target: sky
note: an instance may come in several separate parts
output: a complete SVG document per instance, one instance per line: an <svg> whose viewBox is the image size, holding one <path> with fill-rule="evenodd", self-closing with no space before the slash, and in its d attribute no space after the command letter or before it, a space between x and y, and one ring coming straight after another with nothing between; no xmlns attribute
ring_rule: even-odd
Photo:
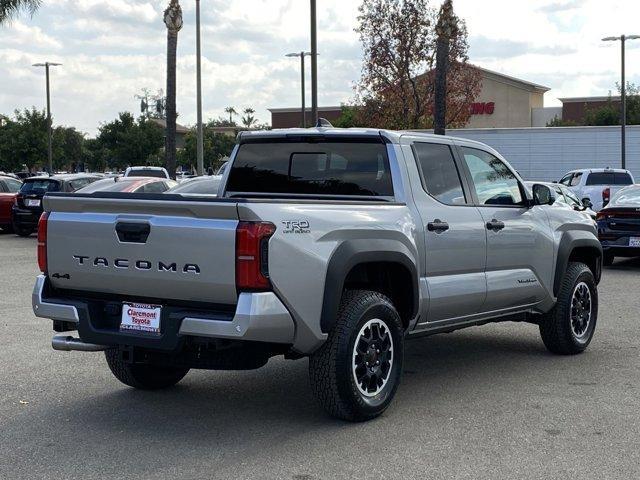
<svg viewBox="0 0 640 480"><path fill-rule="evenodd" d="M144 87L155 92L165 87L166 30L161 16L168 0L44 0L42 8L31 18L26 12L0 28L0 114L11 114L16 108L45 108L45 71L30 65L46 61L63 63L51 73L53 124L73 126L93 137L101 123L115 118L120 111L139 112L139 101L135 97ZM640 0L454 0L454 11L468 23L471 63L552 88L545 96L545 106L561 105L557 98L608 94L620 77L620 43L599 41L603 36L640 33ZM203 108L205 120L222 116L227 105L239 110L253 106L260 122L271 122L268 108L295 107L300 105L299 61L284 54L309 49L309 3L305 0L202 0ZM355 30L360 0L318 0L319 106L335 106L353 99L353 84L360 76L363 53ZM185 22L178 41L178 123L192 126L196 120L195 35L195 0L181 0ZM627 42L627 79L640 85L640 40ZM431 5L438 8L442 0L431 0Z"/></svg>

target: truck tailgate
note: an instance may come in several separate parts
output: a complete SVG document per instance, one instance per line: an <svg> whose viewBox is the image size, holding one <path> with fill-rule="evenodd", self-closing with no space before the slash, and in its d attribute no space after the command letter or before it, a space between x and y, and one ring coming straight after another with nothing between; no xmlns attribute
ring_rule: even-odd
<svg viewBox="0 0 640 480"><path fill-rule="evenodd" d="M126 198L79 195L57 196L45 196L44 210L50 212L47 231L47 249L48 273L53 286L58 288L118 295L129 298L169 299L234 305L237 301L235 282L235 232L238 222L237 203L220 199L201 201L181 199L170 195L152 200L142 196L130 195Z"/></svg>

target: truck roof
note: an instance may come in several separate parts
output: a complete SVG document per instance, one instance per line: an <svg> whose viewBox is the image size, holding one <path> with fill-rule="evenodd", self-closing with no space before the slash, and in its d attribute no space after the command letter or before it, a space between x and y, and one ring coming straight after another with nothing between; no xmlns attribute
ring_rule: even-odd
<svg viewBox="0 0 640 480"><path fill-rule="evenodd" d="M238 136L239 143L249 138L274 138L292 136L318 135L339 137L360 136L367 136L376 137L381 136L391 143L400 143L400 139L404 136L421 137L427 139L442 139L442 136L427 132L406 130L402 131L368 128L346 128L324 127L314 127L310 128L297 128L251 131L241 131ZM464 138L446 135L447 139L480 145L485 145L480 142Z"/></svg>
<svg viewBox="0 0 640 480"><path fill-rule="evenodd" d="M599 173L603 172L622 173L630 173L630 170L624 169L605 167L607 168L596 168L578 169L572 170L566 173Z"/></svg>

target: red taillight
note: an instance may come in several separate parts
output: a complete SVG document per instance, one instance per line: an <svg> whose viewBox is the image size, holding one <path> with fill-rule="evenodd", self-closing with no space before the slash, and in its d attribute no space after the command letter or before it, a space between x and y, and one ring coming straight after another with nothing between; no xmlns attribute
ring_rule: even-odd
<svg viewBox="0 0 640 480"><path fill-rule="evenodd" d="M47 224L49 213L47 212L43 212L40 218L38 223L37 242L37 252L38 264L41 272L46 273L47 271Z"/></svg>
<svg viewBox="0 0 640 480"><path fill-rule="evenodd" d="M601 211L596 214L596 219L599 220L605 220L609 217L608 216L607 212Z"/></svg>
<svg viewBox="0 0 640 480"><path fill-rule="evenodd" d="M248 222L240 221L236 230L236 286L238 291L247 290L255 291L258 290L268 290L272 287L269 280L268 265L268 244L269 238L276 232L276 227L272 223L262 222Z"/></svg>
<svg viewBox="0 0 640 480"><path fill-rule="evenodd" d="M605 206L609 203L610 199L610 188L606 187L608 188L603 189L602 194L603 207L604 206Z"/></svg>

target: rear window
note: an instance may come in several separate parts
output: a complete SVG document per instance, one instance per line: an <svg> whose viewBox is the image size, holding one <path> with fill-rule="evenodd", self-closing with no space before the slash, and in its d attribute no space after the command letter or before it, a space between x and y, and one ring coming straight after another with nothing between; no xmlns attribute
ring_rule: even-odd
<svg viewBox="0 0 640 480"><path fill-rule="evenodd" d="M622 173L612 172L593 172L595 173L590 173L586 181L586 185L629 185L633 184L631 177L628 173L620 172Z"/></svg>
<svg viewBox="0 0 640 480"><path fill-rule="evenodd" d="M167 178L165 173L161 170L131 170L127 175L127 177L146 177L163 178Z"/></svg>
<svg viewBox="0 0 640 480"><path fill-rule="evenodd" d="M60 190L60 182L56 180L48 179L37 179L31 180L27 179L23 184L20 190L21 193L26 194L43 194L49 192L56 192Z"/></svg>
<svg viewBox="0 0 640 480"><path fill-rule="evenodd" d="M221 181L221 177L208 177L205 179L199 179L186 182L178 185L170 190L168 193L185 194L208 194L212 195L218 193L218 189Z"/></svg>
<svg viewBox="0 0 640 480"><path fill-rule="evenodd" d="M227 192L257 193L356 196L394 196L388 158L384 144L380 143L350 142L324 142L250 143L241 145L231 169L227 186Z"/></svg>

